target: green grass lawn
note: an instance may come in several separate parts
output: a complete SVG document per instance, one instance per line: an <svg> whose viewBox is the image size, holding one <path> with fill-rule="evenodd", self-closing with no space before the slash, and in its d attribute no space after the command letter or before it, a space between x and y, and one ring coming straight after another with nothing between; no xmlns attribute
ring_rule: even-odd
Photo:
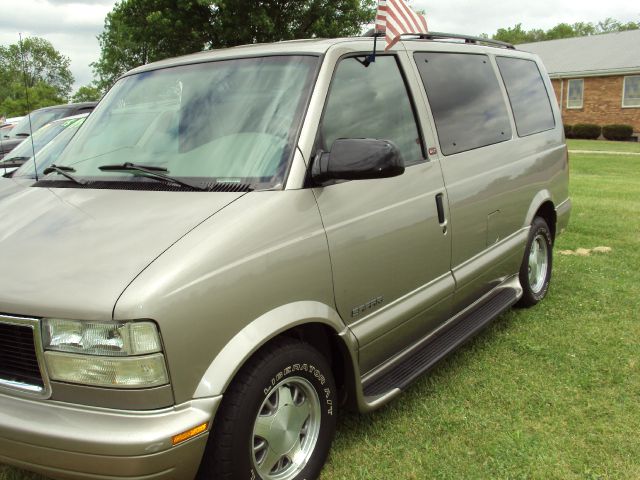
<svg viewBox="0 0 640 480"><path fill-rule="evenodd" d="M585 257L556 255L553 283L548 298L535 309L509 311L466 346L408 389L401 397L372 415L340 414L338 434L321 480L366 479L586 479L640 479L640 156L572 155L572 195L575 206L569 231L558 239L557 248L563 250L609 246L613 253ZM42 478L0 466L0 480L28 480Z"/></svg>
<svg viewBox="0 0 640 480"><path fill-rule="evenodd" d="M567 142L569 149L574 150L608 151L623 152L640 153L640 142L619 142L599 140L584 140L570 139Z"/></svg>

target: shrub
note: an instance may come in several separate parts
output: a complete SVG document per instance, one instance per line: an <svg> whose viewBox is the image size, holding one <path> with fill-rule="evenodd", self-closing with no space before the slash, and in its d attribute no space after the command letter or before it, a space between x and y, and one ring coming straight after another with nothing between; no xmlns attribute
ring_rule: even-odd
<svg viewBox="0 0 640 480"><path fill-rule="evenodd" d="M608 140L621 141L625 141L630 139L633 134L633 128L631 125L619 124L613 124L611 125L607 125L603 127L602 132L603 136Z"/></svg>
<svg viewBox="0 0 640 480"><path fill-rule="evenodd" d="M574 126L565 124L564 127L565 137L568 138L572 138L572 131L573 127Z"/></svg>
<svg viewBox="0 0 640 480"><path fill-rule="evenodd" d="M595 139L599 138L602 131L602 129L599 125L591 124L575 124L572 129L572 137L580 139Z"/></svg>

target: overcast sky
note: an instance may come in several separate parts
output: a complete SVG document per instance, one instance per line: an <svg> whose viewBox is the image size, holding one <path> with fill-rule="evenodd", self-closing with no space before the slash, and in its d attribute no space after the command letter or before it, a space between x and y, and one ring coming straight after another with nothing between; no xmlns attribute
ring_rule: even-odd
<svg viewBox="0 0 640 480"><path fill-rule="evenodd" d="M481 33L492 34L499 28L522 23L525 29L539 28L548 29L561 22L574 23L579 21L596 22L611 17L624 22L640 20L640 3L632 0L494 0L490 2L474 0L413 0L413 6L426 10L430 29L434 31L477 35ZM0 44L5 45L17 42L19 31L25 36L39 36L47 39L62 53L71 59L71 69L76 80L74 89L91 82L93 73L88 65L99 57L99 47L96 37L102 30L105 16L114 6L116 0L0 0Z"/></svg>

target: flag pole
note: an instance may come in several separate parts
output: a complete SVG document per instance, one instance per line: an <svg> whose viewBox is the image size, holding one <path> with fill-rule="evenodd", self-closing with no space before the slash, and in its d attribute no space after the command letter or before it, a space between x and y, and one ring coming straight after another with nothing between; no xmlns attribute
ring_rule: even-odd
<svg viewBox="0 0 640 480"><path fill-rule="evenodd" d="M367 56L366 60L365 61L365 66L368 67L371 63L375 63L376 61L377 47L377 42L378 38L383 33L379 32L378 32L377 28L376 28L373 35L374 39L373 51L371 55Z"/></svg>
<svg viewBox="0 0 640 480"><path fill-rule="evenodd" d="M373 50L372 54L366 57L363 63L366 68L371 64L376 62L377 49L377 45L378 37L386 34L385 30L380 31L378 28L380 19L385 18L385 27L386 25L386 13L383 15L387 8L386 1L384 0L378 0L375 21L373 31L373 35L374 41Z"/></svg>
<svg viewBox="0 0 640 480"><path fill-rule="evenodd" d="M374 32L374 43L373 52L371 56L370 61L371 63L375 63L376 60L377 46L378 33L377 28L376 29Z"/></svg>

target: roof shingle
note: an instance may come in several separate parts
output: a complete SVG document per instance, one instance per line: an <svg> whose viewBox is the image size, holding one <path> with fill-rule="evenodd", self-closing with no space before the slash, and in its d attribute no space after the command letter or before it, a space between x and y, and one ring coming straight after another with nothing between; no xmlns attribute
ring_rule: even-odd
<svg viewBox="0 0 640 480"><path fill-rule="evenodd" d="M629 31L555 40L517 45L518 49L539 55L551 76L567 76L576 74L599 75L607 75L628 73L636 70L640 73L640 30L633 30Z"/></svg>

